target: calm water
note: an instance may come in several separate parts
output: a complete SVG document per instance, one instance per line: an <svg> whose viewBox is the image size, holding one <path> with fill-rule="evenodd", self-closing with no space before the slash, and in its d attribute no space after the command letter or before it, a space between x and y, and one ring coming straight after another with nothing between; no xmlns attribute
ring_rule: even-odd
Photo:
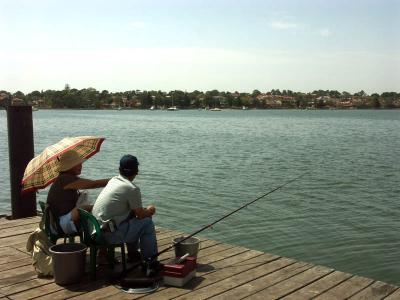
<svg viewBox="0 0 400 300"><path fill-rule="evenodd" d="M116 174L120 156L129 153L137 155L140 162L140 173L136 181L141 188L145 203L153 203L158 207L155 224L173 229L190 232L212 222L217 218L308 170L310 174L276 192L218 224L211 230L204 231L202 235L221 241L328 266L344 271L393 283L400 285L400 111L306 111L288 110L208 112L204 111L93 111L53 110L33 112L34 124L35 152L39 153L44 147L66 136L97 135L107 137L100 152L84 164L83 177L92 178L110 177ZM0 178L0 213L10 213L10 203L6 118L6 111L0 111L0 146L2 174ZM37 195L40 201L46 199L46 190ZM90 194L94 199L99 192L91 190Z"/></svg>

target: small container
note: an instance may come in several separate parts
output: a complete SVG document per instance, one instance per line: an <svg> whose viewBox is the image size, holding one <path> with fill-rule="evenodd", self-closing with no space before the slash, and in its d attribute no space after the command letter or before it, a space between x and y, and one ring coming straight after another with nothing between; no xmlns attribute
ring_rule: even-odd
<svg viewBox="0 0 400 300"><path fill-rule="evenodd" d="M199 249L200 241L199 239L195 237L191 237L185 240L181 243L178 242L182 241L186 237L180 237L178 238L174 238L173 241L175 252L175 257L181 257L188 253L190 257L197 257Z"/></svg>
<svg viewBox="0 0 400 300"><path fill-rule="evenodd" d="M85 268L85 261L87 248L86 245L79 243L68 243L64 244L52 245L49 249L53 259L53 266L55 283L60 285L64 285L76 283L80 281L84 274Z"/></svg>
<svg viewBox="0 0 400 300"><path fill-rule="evenodd" d="M173 261L164 265L163 274L164 284L177 287L182 287L196 275L196 269L197 265L195 257L188 256L183 262L178 264Z"/></svg>

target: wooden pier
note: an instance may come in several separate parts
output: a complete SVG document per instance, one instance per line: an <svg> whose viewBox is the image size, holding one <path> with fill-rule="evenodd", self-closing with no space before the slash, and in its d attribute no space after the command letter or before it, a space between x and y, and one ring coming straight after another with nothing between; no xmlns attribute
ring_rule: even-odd
<svg viewBox="0 0 400 300"><path fill-rule="evenodd" d="M38 226L39 216L15 220L0 219L0 300L11 299L15 300L38 299L92 299L172 299L263 299L396 299L400 299L400 288L390 284L342 272L329 268L232 245L220 243L214 240L202 239L201 248L199 253L197 275L184 288L168 287L161 287L155 292L151 294L129 294L122 291L116 286L107 283L104 270L99 269L97 281L90 281L89 277L85 276L81 283L63 287L55 284L53 279L38 278L31 264L31 259L25 248L28 235ZM182 236L182 233L162 228L157 228L157 235L159 250L170 246L172 238ZM163 254L159 259L163 260L170 259L174 253L170 251Z"/></svg>

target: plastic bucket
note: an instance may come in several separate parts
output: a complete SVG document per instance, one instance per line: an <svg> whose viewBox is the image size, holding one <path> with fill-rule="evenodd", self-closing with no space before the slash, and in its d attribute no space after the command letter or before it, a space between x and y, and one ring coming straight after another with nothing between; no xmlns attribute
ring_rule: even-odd
<svg viewBox="0 0 400 300"><path fill-rule="evenodd" d="M174 238L173 241L174 246L175 250L175 255L177 258L189 253L189 256L196 257L198 253L199 249L200 242L199 238L191 237L181 243L178 242L182 241L185 237L180 237L178 238Z"/></svg>
<svg viewBox="0 0 400 300"><path fill-rule="evenodd" d="M56 283L60 285L65 285L79 282L84 274L85 268L86 254L87 248L85 244L79 243L68 243L64 244L60 244L51 246L49 250L52 256L53 261L53 265L54 277Z"/></svg>

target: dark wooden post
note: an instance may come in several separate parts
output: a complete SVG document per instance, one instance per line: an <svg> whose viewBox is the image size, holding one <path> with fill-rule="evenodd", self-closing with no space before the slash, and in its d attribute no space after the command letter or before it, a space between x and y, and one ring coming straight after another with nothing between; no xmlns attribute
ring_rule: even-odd
<svg viewBox="0 0 400 300"><path fill-rule="evenodd" d="M25 195L21 195L21 182L26 167L29 162L34 156L33 126L32 117L32 106L8 106L7 109L8 136L9 154L10 177L11 189L11 197L12 215L13 219L33 216L37 216L36 199L36 194L33 192Z"/></svg>

